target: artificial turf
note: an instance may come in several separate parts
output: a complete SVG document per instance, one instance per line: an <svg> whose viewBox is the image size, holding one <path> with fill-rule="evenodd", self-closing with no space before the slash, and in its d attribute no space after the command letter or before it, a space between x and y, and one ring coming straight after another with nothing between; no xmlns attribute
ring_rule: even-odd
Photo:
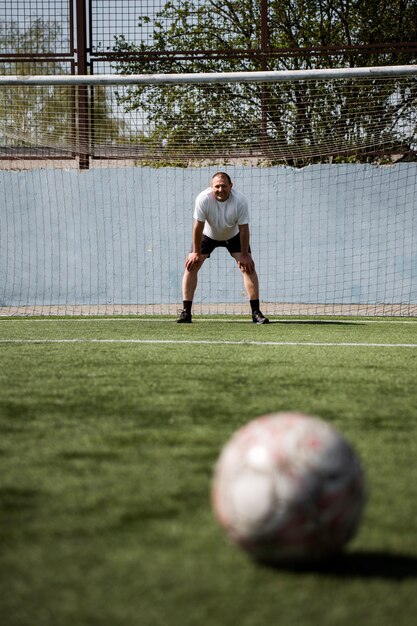
<svg viewBox="0 0 417 626"><path fill-rule="evenodd" d="M276 319L268 326L257 326L238 319L197 320L191 325L176 325L173 319L4 319L0 319L0 615L3 626L214 626L264 626L273 622L285 626L410 625L417 611L417 558L415 485L417 481L417 366L416 319ZM369 497L362 525L344 555L330 564L298 570L269 568L255 564L225 538L210 510L210 485L213 467L223 444L237 427L260 414L284 410L301 411L321 416L335 424L355 446L366 472Z"/></svg>

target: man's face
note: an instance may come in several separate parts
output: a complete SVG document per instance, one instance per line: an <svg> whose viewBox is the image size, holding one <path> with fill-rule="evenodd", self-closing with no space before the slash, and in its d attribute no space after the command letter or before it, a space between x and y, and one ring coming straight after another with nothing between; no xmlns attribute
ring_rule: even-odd
<svg viewBox="0 0 417 626"><path fill-rule="evenodd" d="M212 191L217 200L222 202L227 200L230 194L232 189L232 185L226 177L220 175L216 176L212 179L211 185Z"/></svg>

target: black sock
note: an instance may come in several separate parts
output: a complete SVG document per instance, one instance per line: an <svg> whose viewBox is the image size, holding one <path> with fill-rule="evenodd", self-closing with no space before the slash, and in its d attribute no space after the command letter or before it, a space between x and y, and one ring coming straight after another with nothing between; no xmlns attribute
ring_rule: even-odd
<svg viewBox="0 0 417 626"><path fill-rule="evenodd" d="M192 301L183 300L183 308L187 313L191 314L192 305Z"/></svg>
<svg viewBox="0 0 417 626"><path fill-rule="evenodd" d="M259 299L255 299L257 300L250 300L250 304L252 312L253 313L257 311L259 311L260 303L259 304Z"/></svg>

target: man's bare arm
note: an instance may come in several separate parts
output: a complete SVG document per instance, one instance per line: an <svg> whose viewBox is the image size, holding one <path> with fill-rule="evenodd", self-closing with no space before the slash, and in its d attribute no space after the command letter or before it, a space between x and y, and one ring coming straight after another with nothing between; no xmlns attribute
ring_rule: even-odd
<svg viewBox="0 0 417 626"><path fill-rule="evenodd" d="M193 230L193 252L190 253L186 259L185 265L187 270L191 270L199 266L202 262L201 255L202 238L204 226L204 222L201 222L195 219Z"/></svg>
<svg viewBox="0 0 417 626"><path fill-rule="evenodd" d="M240 238L241 246L241 257L239 263L239 267L243 272L251 273L255 269L255 265L251 255L249 251L250 233L248 224L239 225Z"/></svg>

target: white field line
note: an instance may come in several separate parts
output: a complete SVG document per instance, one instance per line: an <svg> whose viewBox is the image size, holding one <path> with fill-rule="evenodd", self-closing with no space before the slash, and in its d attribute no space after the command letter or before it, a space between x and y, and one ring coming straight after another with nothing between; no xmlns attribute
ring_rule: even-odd
<svg viewBox="0 0 417 626"><path fill-rule="evenodd" d="M417 348L417 344L399 343L400 344L382 343L344 342L307 342L263 341L197 340L141 339L114 339L73 338L69 339L0 339L0 344L143 344L164 345L168 344L179 345L230 345L253 346L293 346L300 347L304 346L311 347L366 347L389 348Z"/></svg>
<svg viewBox="0 0 417 626"><path fill-rule="evenodd" d="M161 318L156 316L148 318L142 317L117 317L97 318L93 317L73 318L47 317L40 319L33 319L30 317L16 317L4 319L0 317L0 323L15 322L30 322L34 323L63 322L79 323L92 322L112 322L116 321L141 323L142 322L173 322L173 318ZM345 319L307 318L293 318L289 316L276 318L268 316L272 323L302 323L307 324L312 323L357 325L366 324L417 324L417 319L380 319L376 320L370 319L362 319L358 318L351 320L347 318ZM243 323L247 324L251 322L248 318L242 319L238 319L233 317L223 318L199 318L197 324L208 322L222 323L223 322Z"/></svg>

